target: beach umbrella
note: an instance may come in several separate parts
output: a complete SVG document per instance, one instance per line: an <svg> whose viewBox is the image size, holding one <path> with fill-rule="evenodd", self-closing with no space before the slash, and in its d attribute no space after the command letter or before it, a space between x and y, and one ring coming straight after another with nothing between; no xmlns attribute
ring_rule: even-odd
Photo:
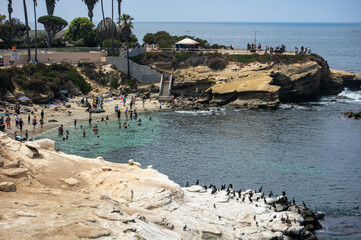
<svg viewBox="0 0 361 240"><path fill-rule="evenodd" d="M62 90L57 93L59 94L67 94L69 92L66 90Z"/></svg>
<svg viewBox="0 0 361 240"><path fill-rule="evenodd" d="M24 101L25 100L29 100L29 98L27 97L23 97L19 98L19 100Z"/></svg>

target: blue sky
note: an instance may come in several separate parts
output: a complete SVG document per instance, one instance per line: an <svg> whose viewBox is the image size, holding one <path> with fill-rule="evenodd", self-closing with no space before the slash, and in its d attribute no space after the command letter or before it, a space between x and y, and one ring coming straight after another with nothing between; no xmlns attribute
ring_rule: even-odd
<svg viewBox="0 0 361 240"><path fill-rule="evenodd" d="M289 22L361 22L361 0L257 0L251 1L247 0L183 0L179 1L169 0L123 0L122 8L124 12L129 14L134 17L136 21L157 22L166 22L170 21L181 22ZM65 19L69 22L76 17L81 16L87 17L87 9L85 4L80 0L60 0L55 7L55 15L59 16ZM13 0L13 17L19 18L24 21L23 0ZM38 16L46 15L46 11L45 0L38 0ZM101 8L99 2L95 7L94 12L94 22L99 22L101 18ZM33 14L33 0L26 0L28 6L29 18L30 23L34 21ZM0 14L7 14L7 0L0 0ZM105 15L111 16L111 0L104 0L105 8ZM116 0L114 0L114 12L116 15Z"/></svg>

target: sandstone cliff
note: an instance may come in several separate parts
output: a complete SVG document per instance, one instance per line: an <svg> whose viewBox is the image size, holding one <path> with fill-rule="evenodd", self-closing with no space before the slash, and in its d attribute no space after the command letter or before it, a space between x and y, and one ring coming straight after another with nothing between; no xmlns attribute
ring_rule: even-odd
<svg viewBox="0 0 361 240"><path fill-rule="evenodd" d="M55 143L49 140L24 143L16 142L0 132L0 239L168 239L306 239L313 236L308 230L315 230L318 224L314 214L306 208L288 203L284 197L268 197L250 190L227 196L226 191L217 191L212 195L210 189L206 190L199 186L182 188L152 168L141 169L138 163L131 161L129 165L107 162L100 157L96 159L87 159L54 151Z"/></svg>
<svg viewBox="0 0 361 240"><path fill-rule="evenodd" d="M316 55L311 55L307 61L286 64L269 62L270 63L262 63L256 62L249 64L243 64L232 62L228 64L227 68L221 71L212 71L207 66L189 67L178 70L175 74L176 79L174 84L173 91L174 95L184 94L187 96L194 96L196 88L199 88L201 102L214 106L227 105L232 107L257 108L269 108L273 109L277 108L280 103L290 103L316 100L324 95L334 95L340 93L346 86L355 90L360 89L361 79L360 74L351 73L333 70L330 70L326 61Z"/></svg>

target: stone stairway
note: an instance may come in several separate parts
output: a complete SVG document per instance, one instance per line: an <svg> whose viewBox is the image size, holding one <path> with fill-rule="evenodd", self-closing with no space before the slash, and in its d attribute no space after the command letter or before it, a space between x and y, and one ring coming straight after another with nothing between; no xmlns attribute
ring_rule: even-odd
<svg viewBox="0 0 361 240"><path fill-rule="evenodd" d="M158 100L164 102L171 101L172 97L171 95L173 82L173 76L170 76L170 80L165 82L163 80L163 76L161 76L160 83L160 89L159 96Z"/></svg>

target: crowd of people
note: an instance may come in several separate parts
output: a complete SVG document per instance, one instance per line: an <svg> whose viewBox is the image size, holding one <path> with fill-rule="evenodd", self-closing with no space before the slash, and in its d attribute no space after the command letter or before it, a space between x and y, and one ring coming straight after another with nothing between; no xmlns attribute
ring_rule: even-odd
<svg viewBox="0 0 361 240"><path fill-rule="evenodd" d="M294 51L296 55L299 54L306 55L310 55L311 53L311 49L312 48L308 47L309 48L302 46L301 45L300 52L297 46L296 48L295 46Z"/></svg>
<svg viewBox="0 0 361 240"><path fill-rule="evenodd" d="M251 43L253 44L248 43L247 46L247 50L253 52L255 52L264 50L264 53L267 54L281 54L286 51L286 47L284 44L280 45L275 46L277 47L269 46L265 46L263 50L262 48L262 44L261 43L255 44Z"/></svg>

